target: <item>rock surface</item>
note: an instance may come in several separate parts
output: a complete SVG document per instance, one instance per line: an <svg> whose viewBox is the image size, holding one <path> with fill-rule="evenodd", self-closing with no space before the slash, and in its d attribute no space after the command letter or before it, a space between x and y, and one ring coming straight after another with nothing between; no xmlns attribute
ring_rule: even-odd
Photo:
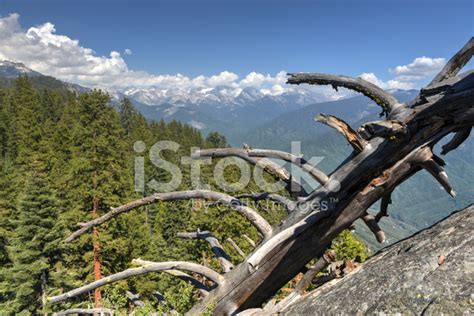
<svg viewBox="0 0 474 316"><path fill-rule="evenodd" d="M431 227L382 250L366 262L356 271L341 279L334 280L311 292L286 308L281 313L287 315L340 315L391 314L400 313L404 315L467 315L474 314L474 209L474 204L464 210L454 213Z"/></svg>

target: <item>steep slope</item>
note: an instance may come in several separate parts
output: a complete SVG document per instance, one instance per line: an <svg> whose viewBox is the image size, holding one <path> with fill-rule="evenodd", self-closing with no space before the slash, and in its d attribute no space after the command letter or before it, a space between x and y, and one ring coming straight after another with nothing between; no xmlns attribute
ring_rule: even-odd
<svg viewBox="0 0 474 316"><path fill-rule="evenodd" d="M474 227L474 205L467 208L448 217L430 228L385 249L368 260L357 270L343 278L334 280L311 292L283 310L282 315L366 315L392 314L423 315L457 315L474 313L472 303L474 258L472 254L474 250L474 238L472 234Z"/></svg>

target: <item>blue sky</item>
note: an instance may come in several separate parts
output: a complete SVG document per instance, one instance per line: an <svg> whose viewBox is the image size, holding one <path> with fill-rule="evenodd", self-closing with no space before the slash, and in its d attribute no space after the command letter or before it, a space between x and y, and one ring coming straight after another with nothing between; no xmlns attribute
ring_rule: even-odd
<svg viewBox="0 0 474 316"><path fill-rule="evenodd" d="M474 33L474 1L269 1L53 1L0 0L0 14L4 17L11 13L18 13L20 26L25 29L49 22L55 25L56 33L65 35L72 39L78 39L80 46L93 49L97 56L108 56L112 50L120 52L129 69L142 70L155 74L173 74L180 73L190 77L201 75L209 76L225 71L230 71L242 77L253 71L274 74L281 70L292 71L313 71L344 74L357 76L363 73L375 73L380 80L388 80L394 76L387 69L408 64L420 56L448 58L464 44ZM131 49L132 55L124 55L124 49Z"/></svg>

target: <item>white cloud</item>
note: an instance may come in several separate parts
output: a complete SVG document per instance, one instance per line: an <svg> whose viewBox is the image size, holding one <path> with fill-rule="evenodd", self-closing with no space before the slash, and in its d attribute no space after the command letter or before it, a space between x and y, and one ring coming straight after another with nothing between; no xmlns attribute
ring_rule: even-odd
<svg viewBox="0 0 474 316"><path fill-rule="evenodd" d="M396 76L392 79L387 81L383 81L376 77L375 73L364 73L359 76L361 78L377 85L385 89L404 89L402 90L419 88L421 85L421 81L433 76L440 71L447 61L443 58L432 58L424 56L413 59L411 63L404 65L399 65L392 69L389 69L389 72Z"/></svg>
<svg viewBox="0 0 474 316"><path fill-rule="evenodd" d="M413 59L414 61L406 65L401 65L389 70L399 78L402 78L406 80L412 78L415 80L419 80L435 74L440 71L446 62L444 58L432 58L424 56Z"/></svg>
<svg viewBox="0 0 474 316"><path fill-rule="evenodd" d="M286 80L286 74L282 71L274 77L253 72L249 74L243 79L239 81L239 76L233 72L225 71L213 76L200 76L192 78L179 74L173 75L156 75L143 71L130 70L119 52L113 51L107 56L98 56L92 49L81 46L78 40L72 39L68 36L56 34L55 26L50 22L23 30L19 22L19 14L11 14L5 17L0 17L0 59L6 59L23 63L28 67L47 75L88 86L99 86L103 88L123 89L129 87L145 88L156 87L163 89L190 89L195 88L208 89L220 86L226 86L237 89L252 87L265 90L269 94L273 93L280 94L282 90L290 89L282 86ZM123 51L124 55L132 55L132 50L127 48Z"/></svg>
<svg viewBox="0 0 474 316"><path fill-rule="evenodd" d="M205 93L223 85L226 89L221 90L220 94L238 95L246 88L256 88L261 94L277 96L289 91L298 92L302 102L307 102L312 94L317 95L320 101L335 99L350 95L348 91L342 89L338 94L328 86L318 87L304 85L296 86L286 84L287 77L286 72L281 71L274 75L252 72L242 78L230 71L224 71L218 74L210 76L199 76L191 78L181 74L169 75L157 75L144 71L138 71L130 69L120 53L116 51L111 51L108 56L100 56L90 48L82 47L78 40L57 33L54 25L49 22L30 28L26 30L21 27L18 14L11 14L5 17L0 17L0 59L6 59L23 63L28 67L41 73L86 86L123 90L133 88L153 88L164 96L172 94L167 90L177 90L187 92L195 90ZM382 81L373 73L363 73L361 77L386 89L409 89L419 87L419 81L432 75L442 67L445 62L443 58L420 57L406 65L400 65L388 71L395 77L387 81ZM123 51L123 55L132 55L132 50L128 48Z"/></svg>
<svg viewBox="0 0 474 316"><path fill-rule="evenodd" d="M417 88L414 82L409 81L403 82L405 81L393 80L383 81L378 78L374 73L364 73L359 76L359 77L376 85L384 89L390 90L393 89L400 89L404 90Z"/></svg>

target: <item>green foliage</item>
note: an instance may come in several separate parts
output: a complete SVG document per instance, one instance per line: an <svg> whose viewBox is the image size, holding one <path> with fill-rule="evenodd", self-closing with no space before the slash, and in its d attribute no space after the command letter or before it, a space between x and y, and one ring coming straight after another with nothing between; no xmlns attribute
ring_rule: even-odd
<svg viewBox="0 0 474 316"><path fill-rule="evenodd" d="M366 260L369 255L369 251L363 241L357 236L349 230L344 230L339 236L334 239L332 243L331 248L336 252L338 260L352 260L359 256L362 262Z"/></svg>
<svg viewBox="0 0 474 316"><path fill-rule="evenodd" d="M216 132L210 132L206 139L206 140L209 144L210 147L215 148L221 148L230 147L229 144L228 144L225 136Z"/></svg>

